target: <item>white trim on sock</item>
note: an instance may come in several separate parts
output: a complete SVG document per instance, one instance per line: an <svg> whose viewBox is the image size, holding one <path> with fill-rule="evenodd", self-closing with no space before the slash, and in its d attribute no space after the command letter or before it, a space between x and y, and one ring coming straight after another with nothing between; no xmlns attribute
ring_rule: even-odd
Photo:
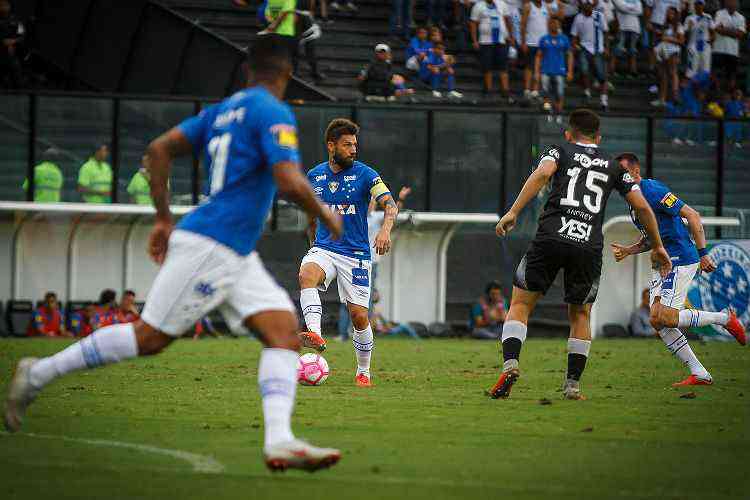
<svg viewBox="0 0 750 500"><path fill-rule="evenodd" d="M716 324L724 327L729 320L729 314L726 312L715 312L690 309L684 309L678 312L678 328L690 328L701 327Z"/></svg>
<svg viewBox="0 0 750 500"><path fill-rule="evenodd" d="M670 352L687 366L692 374L703 379L711 379L710 374L698 359L692 350L688 341L680 330L673 328L664 328L658 333Z"/></svg>
<svg viewBox="0 0 750 500"><path fill-rule="evenodd" d="M367 329L360 331L353 327L352 342L354 347L358 365L357 374L361 374L370 375L370 370L372 351L374 347L374 338L371 325L368 324Z"/></svg>
<svg viewBox="0 0 750 500"><path fill-rule="evenodd" d="M580 354L588 357L591 345L591 341L575 338L568 338L567 350L569 354Z"/></svg>
<svg viewBox="0 0 750 500"><path fill-rule="evenodd" d="M515 338L519 339L522 343L525 342L527 335L527 325L519 321L515 320L509 320L504 322L503 327L501 342L503 342L509 338Z"/></svg>
<svg viewBox="0 0 750 500"><path fill-rule="evenodd" d="M300 304L307 329L321 336L322 328L322 305L319 293L316 288L307 288L300 291Z"/></svg>

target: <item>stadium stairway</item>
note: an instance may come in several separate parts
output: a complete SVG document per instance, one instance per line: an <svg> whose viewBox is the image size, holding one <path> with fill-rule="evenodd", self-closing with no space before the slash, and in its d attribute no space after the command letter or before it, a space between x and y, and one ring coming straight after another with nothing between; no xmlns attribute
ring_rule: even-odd
<svg viewBox="0 0 750 500"><path fill-rule="evenodd" d="M357 0L358 12L342 12L330 11L329 16L335 22L322 25L323 37L316 42L321 69L328 77L315 85L343 101L355 101L361 98L356 77L358 73L372 58L374 45L383 42L391 46L395 69L406 76L417 91L418 101L431 104L448 102L433 98L422 83L404 67L405 57L405 42L389 36L390 3L377 0ZM161 0L169 7L240 46L247 46L251 38L260 28L256 15L256 7L243 8L237 7L228 0ZM481 76L475 54L468 48L463 49L456 31L450 28L444 31L449 53L455 55L457 60L456 69L457 89L464 93L463 104L482 102ZM613 77L614 90L610 94L610 111L636 115L654 111L648 103L654 97L647 90L656 81L645 77L634 80ZM580 85L573 84L568 87L568 108L586 104ZM512 89L517 95L521 90L521 73L514 69L511 74ZM304 79L312 79L305 61L301 58L298 76ZM419 1L417 8L416 22L424 21L424 3ZM598 93L594 92L593 104L598 104ZM524 102L520 106L529 106Z"/></svg>

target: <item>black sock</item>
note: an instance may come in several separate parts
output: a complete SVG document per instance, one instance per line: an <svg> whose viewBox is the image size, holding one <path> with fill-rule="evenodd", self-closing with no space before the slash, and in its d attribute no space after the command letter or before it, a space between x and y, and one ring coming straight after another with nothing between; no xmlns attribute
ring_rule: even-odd
<svg viewBox="0 0 750 500"><path fill-rule="evenodd" d="M568 353L568 363L567 378L578 381L580 378L585 368L587 360L587 356L582 354L572 353Z"/></svg>
<svg viewBox="0 0 750 500"><path fill-rule="evenodd" d="M503 357L504 361L508 361L510 359L518 359L520 354L522 343L520 339L514 337L510 337L502 342L503 353Z"/></svg>

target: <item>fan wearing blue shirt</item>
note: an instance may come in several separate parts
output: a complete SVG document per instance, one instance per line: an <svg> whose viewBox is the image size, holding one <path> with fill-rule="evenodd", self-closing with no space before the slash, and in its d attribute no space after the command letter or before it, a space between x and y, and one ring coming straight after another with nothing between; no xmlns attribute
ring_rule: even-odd
<svg viewBox="0 0 750 500"><path fill-rule="evenodd" d="M460 98L464 95L455 90L455 73L453 67L448 62L445 52L444 43L438 42L423 62L420 72L421 79L432 87L433 96L439 98L443 96L441 89L447 91L449 97Z"/></svg>
<svg viewBox="0 0 750 500"><path fill-rule="evenodd" d="M571 82L573 78L573 55L568 37L560 31L560 21L556 18L550 18L548 25L549 33L540 39L536 56L536 73L541 75L542 87L544 95L544 110L561 114L563 109L566 80Z"/></svg>
<svg viewBox="0 0 750 500"><path fill-rule="evenodd" d="M428 38L428 30L424 27L419 27L416 32L416 34L410 41L409 45L406 50L406 68L413 71L419 71L422 63L427 57L433 47L432 43Z"/></svg>
<svg viewBox="0 0 750 500"><path fill-rule="evenodd" d="M57 354L43 359L26 358L20 361L9 390L5 418L6 428L19 431L26 408L46 384L66 373L123 361L134 357L157 354L209 312L219 308L232 329L243 327L257 333L264 345L260 358L258 379L265 422L263 456L268 469L302 468L314 470L331 466L341 457L338 450L315 447L295 438L290 425L296 390L299 342L295 307L287 294L265 269L255 248L277 189L300 205L311 216L321 219L334 239L341 231L341 219L321 204L300 169L295 118L288 106L281 101L292 73L286 41L274 34L258 38L251 48L248 63L250 86L178 125L152 141L147 150L151 193L157 216L149 240L148 254L161 267L154 281L141 318L132 323L122 323L104 327ZM168 179L172 159L192 153L202 154L209 180L207 201L190 213L175 227L170 213Z"/></svg>
<svg viewBox="0 0 750 500"><path fill-rule="evenodd" d="M698 270L708 273L714 272L716 267L706 248L706 240L700 214L682 201L660 181L641 178L639 158L633 153L623 153L615 159L640 187L641 192L648 202L656 217L661 238L673 264L672 271L664 278L657 272L653 271L650 285L651 323L669 350L690 369L691 375L673 386L702 385L711 385L713 381L711 376L694 354L680 328L687 328L714 325L724 326L743 346L745 342L745 330L731 309L720 312L684 309L688 288ZM612 248L615 259L618 263L628 256L644 252L650 249L650 244L641 223L631 209L631 216L635 225L644 234L638 242L629 246L613 243ZM683 222L683 218L687 220L687 229Z"/></svg>
<svg viewBox="0 0 750 500"><path fill-rule="evenodd" d="M353 328L352 338L357 362L355 382L358 387L371 387L370 367L373 344L373 332L368 317L371 289L371 251L369 242L367 217L369 204L372 198L384 209L384 220L372 246L380 256L390 251L391 241L390 234L398 213L398 208L389 191L377 172L363 163L356 161L359 127L348 119L339 118L331 121L325 132L325 141L329 159L308 171L308 178L320 199L333 211L343 215L344 229L341 239L335 240L327 229L319 224L315 217L310 217L309 234L312 247L302 260L299 273L300 302L307 330L300 335L304 346L323 351L326 347L326 340L321 336L322 308L319 291L325 291L336 278L340 302L347 305Z"/></svg>

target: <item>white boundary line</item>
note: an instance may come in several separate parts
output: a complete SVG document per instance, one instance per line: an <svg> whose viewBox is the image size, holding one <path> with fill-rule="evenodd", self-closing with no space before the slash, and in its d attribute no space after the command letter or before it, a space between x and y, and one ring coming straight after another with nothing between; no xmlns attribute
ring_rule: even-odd
<svg viewBox="0 0 750 500"><path fill-rule="evenodd" d="M51 435L28 433L22 433L18 435L44 439L56 439L71 442L76 442L95 446L99 446L132 449L143 452L172 457L189 463L192 467L194 472L210 474L216 474L224 472L225 468L221 463L211 457L178 450L169 449L146 445L108 440L90 439L80 438L58 435ZM6 431L1 434L10 435Z"/></svg>

